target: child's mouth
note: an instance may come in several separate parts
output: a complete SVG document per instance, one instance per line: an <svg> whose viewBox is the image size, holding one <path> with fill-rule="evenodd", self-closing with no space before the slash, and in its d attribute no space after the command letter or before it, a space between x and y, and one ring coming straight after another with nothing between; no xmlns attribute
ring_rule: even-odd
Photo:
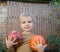
<svg viewBox="0 0 60 52"><path fill-rule="evenodd" d="M25 27L25 29L31 28L29 27Z"/></svg>

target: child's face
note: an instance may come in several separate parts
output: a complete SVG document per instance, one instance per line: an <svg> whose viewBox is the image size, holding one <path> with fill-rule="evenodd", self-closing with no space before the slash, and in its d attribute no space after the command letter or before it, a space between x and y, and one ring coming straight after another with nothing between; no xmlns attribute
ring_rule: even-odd
<svg viewBox="0 0 60 52"><path fill-rule="evenodd" d="M21 17L20 20L21 25L20 23L20 25L22 29L22 30L28 32L26 31L31 31L33 27L33 22L31 17Z"/></svg>

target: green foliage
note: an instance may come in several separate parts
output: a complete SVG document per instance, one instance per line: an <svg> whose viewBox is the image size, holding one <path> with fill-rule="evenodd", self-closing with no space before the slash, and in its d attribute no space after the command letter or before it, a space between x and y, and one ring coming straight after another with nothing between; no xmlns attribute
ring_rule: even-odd
<svg viewBox="0 0 60 52"><path fill-rule="evenodd" d="M60 38L58 38L55 36L48 36L48 41L51 43L56 45L60 47Z"/></svg>
<svg viewBox="0 0 60 52"><path fill-rule="evenodd" d="M51 36L47 36L49 37L47 38L49 43L53 45L57 45L58 47L58 52L60 52L60 38L58 38L55 36L49 35Z"/></svg>
<svg viewBox="0 0 60 52"><path fill-rule="evenodd" d="M0 52L6 52L5 44L0 41Z"/></svg>
<svg viewBox="0 0 60 52"><path fill-rule="evenodd" d="M51 3L53 5L60 5L60 0L51 0L50 4Z"/></svg>

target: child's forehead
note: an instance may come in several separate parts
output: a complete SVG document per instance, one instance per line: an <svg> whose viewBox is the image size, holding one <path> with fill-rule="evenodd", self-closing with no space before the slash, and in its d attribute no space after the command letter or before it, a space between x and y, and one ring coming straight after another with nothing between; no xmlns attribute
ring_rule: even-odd
<svg viewBox="0 0 60 52"><path fill-rule="evenodd" d="M24 16L19 19L21 20L32 20L32 18L28 16L26 17Z"/></svg>

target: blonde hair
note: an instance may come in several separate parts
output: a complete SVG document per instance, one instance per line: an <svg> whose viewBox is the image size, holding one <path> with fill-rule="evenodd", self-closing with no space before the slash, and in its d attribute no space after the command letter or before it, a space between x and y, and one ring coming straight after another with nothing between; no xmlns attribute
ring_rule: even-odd
<svg viewBox="0 0 60 52"><path fill-rule="evenodd" d="M31 17L32 19L32 21L34 21L34 17L33 17L32 13L25 12L27 13L23 12L25 13L21 13L19 17L19 22L20 20L20 18L23 17Z"/></svg>

